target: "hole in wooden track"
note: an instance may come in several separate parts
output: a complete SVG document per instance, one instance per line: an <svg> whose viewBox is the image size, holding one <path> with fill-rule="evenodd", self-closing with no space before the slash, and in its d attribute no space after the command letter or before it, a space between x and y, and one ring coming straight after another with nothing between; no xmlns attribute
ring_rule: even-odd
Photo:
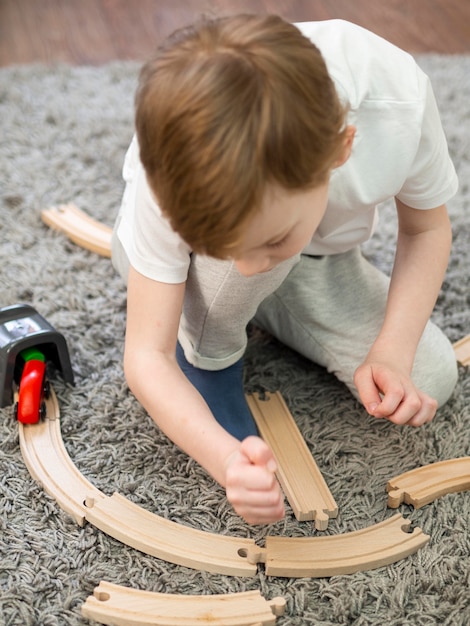
<svg viewBox="0 0 470 626"><path fill-rule="evenodd" d="M110 600L110 594L102 591L95 591L94 595L97 600L101 602L105 602Z"/></svg>

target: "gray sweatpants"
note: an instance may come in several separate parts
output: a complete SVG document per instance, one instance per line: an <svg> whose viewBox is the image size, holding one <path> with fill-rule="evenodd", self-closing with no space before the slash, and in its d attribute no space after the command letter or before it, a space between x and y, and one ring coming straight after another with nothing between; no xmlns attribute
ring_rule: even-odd
<svg viewBox="0 0 470 626"><path fill-rule="evenodd" d="M363 257L359 247L345 253L317 258L301 255L284 262L269 272L249 277L241 276L232 262L216 260L198 255L192 256L178 338L190 363L201 369L216 370L225 368L236 362L244 353L247 341L246 326L252 320L282 342L334 374L358 397L353 381L354 373L367 354L381 327L387 298L389 279ZM419 344L412 373L414 384L442 404L450 397L457 380L457 366L453 347L439 328L429 321ZM115 234L113 238L113 263L123 277L127 276L128 260Z"/></svg>

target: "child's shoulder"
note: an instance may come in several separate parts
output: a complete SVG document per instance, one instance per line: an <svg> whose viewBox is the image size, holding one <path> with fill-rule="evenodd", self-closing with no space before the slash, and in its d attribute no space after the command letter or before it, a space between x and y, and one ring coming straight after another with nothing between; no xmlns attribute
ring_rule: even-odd
<svg viewBox="0 0 470 626"><path fill-rule="evenodd" d="M299 30L319 48L324 58L330 73L337 85L345 91L350 103L354 108L355 101L367 99L378 99L403 100L421 99L424 76L411 55L383 38L364 28L344 20L336 19L323 21L295 23Z"/></svg>
<svg viewBox="0 0 470 626"><path fill-rule="evenodd" d="M351 22L341 19L326 20L305 22L298 22L294 24L303 34L314 42L319 47L335 50L340 54L360 56L378 51L385 51L392 54L409 55L405 52L387 40L367 29Z"/></svg>

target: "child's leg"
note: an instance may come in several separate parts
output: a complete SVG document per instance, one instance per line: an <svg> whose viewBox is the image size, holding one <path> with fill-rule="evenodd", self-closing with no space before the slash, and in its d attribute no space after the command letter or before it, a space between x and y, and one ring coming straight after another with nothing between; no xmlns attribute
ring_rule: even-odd
<svg viewBox="0 0 470 626"><path fill-rule="evenodd" d="M247 344L246 328L262 299L273 292L282 282L299 258L291 259L269 272L248 278L241 276L232 262L219 261L194 254L191 264L186 289L177 350L177 360L183 372L204 398L218 422L229 432L240 440L250 435L257 434L257 428L246 402L243 384L243 367L242 356Z"/></svg>
<svg viewBox="0 0 470 626"><path fill-rule="evenodd" d="M268 272L248 277L241 276L232 261L223 261L193 254L188 276L178 337L187 359L192 365L205 370L218 370L226 368L240 359L244 354L247 342L246 327L255 314L260 302L275 291L288 275L293 266L299 261L299 257L287 260Z"/></svg>
<svg viewBox="0 0 470 626"><path fill-rule="evenodd" d="M303 257L277 291L265 300L258 309L255 321L283 342L313 361L325 367L345 383L357 398L357 393L353 380L354 372L367 354L380 329L384 314L389 282L388 278L368 262L358 248L347 253L319 258ZM416 386L436 399L440 405L446 402L453 390L457 379L457 369L455 355L451 344L441 331L432 323L428 323L417 352L412 377Z"/></svg>
<svg viewBox="0 0 470 626"><path fill-rule="evenodd" d="M178 364L186 376L203 397L217 421L231 434L238 439L241 440L250 435L258 435L258 430L246 401L243 386L243 359L240 359L232 365L224 369L216 371L209 371L194 367L186 359L179 343L178 342L176 353Z"/></svg>

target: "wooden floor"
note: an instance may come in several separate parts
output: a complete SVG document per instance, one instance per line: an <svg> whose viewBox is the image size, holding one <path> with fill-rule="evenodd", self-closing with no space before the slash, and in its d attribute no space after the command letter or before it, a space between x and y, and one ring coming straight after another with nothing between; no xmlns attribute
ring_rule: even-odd
<svg viewBox="0 0 470 626"><path fill-rule="evenodd" d="M100 64L115 60L143 60L149 56L158 42L176 28L195 20L201 14L220 15L244 12L265 12L278 13L290 21L302 21L341 18L357 23L388 39L397 45L411 52L470 53L470 0L0 0L0 66L37 62L64 62L74 64Z"/></svg>

